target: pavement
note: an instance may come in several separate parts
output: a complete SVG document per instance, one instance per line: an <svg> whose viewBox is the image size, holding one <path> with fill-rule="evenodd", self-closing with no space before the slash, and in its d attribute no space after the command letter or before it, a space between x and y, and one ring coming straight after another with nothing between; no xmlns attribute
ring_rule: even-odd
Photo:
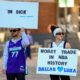
<svg viewBox="0 0 80 80"><path fill-rule="evenodd" d="M50 80L49 75L46 75L36 74L36 70L37 62L37 56L33 56L31 60L29 59L27 60L28 68L28 75L26 76L26 80ZM78 58L78 73L76 77L71 77L70 76L71 80L80 80L80 55ZM0 80L6 80L6 76L3 74L2 73L2 58L0 58Z"/></svg>

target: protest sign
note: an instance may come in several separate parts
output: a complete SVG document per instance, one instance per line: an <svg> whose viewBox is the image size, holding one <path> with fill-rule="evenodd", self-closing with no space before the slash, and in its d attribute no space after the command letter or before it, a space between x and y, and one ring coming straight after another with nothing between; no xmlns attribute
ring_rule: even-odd
<svg viewBox="0 0 80 80"><path fill-rule="evenodd" d="M65 75L76 76L77 72L77 60L78 54L77 53L77 49L59 49L45 48L39 48L38 56L37 69L37 73L42 74L48 74L61 75Z"/></svg>
<svg viewBox="0 0 80 80"><path fill-rule="evenodd" d="M3 28L21 28L34 29L38 29L38 13L39 3L37 2L14 2L10 1L12 2L8 1L1 1L0 4L0 27Z"/></svg>

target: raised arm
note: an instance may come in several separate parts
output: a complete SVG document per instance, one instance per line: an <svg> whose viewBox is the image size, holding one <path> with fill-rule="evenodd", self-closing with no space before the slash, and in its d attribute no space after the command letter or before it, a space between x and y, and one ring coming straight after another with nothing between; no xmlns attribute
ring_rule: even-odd
<svg viewBox="0 0 80 80"><path fill-rule="evenodd" d="M27 34L26 35L25 30L22 30L21 34L22 38L22 46L25 47L29 45L30 44Z"/></svg>

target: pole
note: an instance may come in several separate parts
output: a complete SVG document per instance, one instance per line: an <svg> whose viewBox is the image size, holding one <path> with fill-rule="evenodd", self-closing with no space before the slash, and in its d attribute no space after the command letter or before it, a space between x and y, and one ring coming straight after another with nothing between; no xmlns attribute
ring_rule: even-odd
<svg viewBox="0 0 80 80"><path fill-rule="evenodd" d="M68 36L67 25L67 0L65 0L65 23L66 29L65 40L67 41Z"/></svg>

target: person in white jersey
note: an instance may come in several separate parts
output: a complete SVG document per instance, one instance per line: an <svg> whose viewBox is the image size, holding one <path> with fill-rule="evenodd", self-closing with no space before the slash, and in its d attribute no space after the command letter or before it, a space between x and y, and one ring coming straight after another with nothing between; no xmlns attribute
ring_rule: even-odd
<svg viewBox="0 0 80 80"><path fill-rule="evenodd" d="M63 30L59 27L54 25L51 26L51 31L54 38L54 42L53 40L49 45L50 48L71 48L70 42L69 44L66 40L62 40L64 39L64 34ZM69 76L59 75L50 75L50 79L53 80L70 80L70 77Z"/></svg>

